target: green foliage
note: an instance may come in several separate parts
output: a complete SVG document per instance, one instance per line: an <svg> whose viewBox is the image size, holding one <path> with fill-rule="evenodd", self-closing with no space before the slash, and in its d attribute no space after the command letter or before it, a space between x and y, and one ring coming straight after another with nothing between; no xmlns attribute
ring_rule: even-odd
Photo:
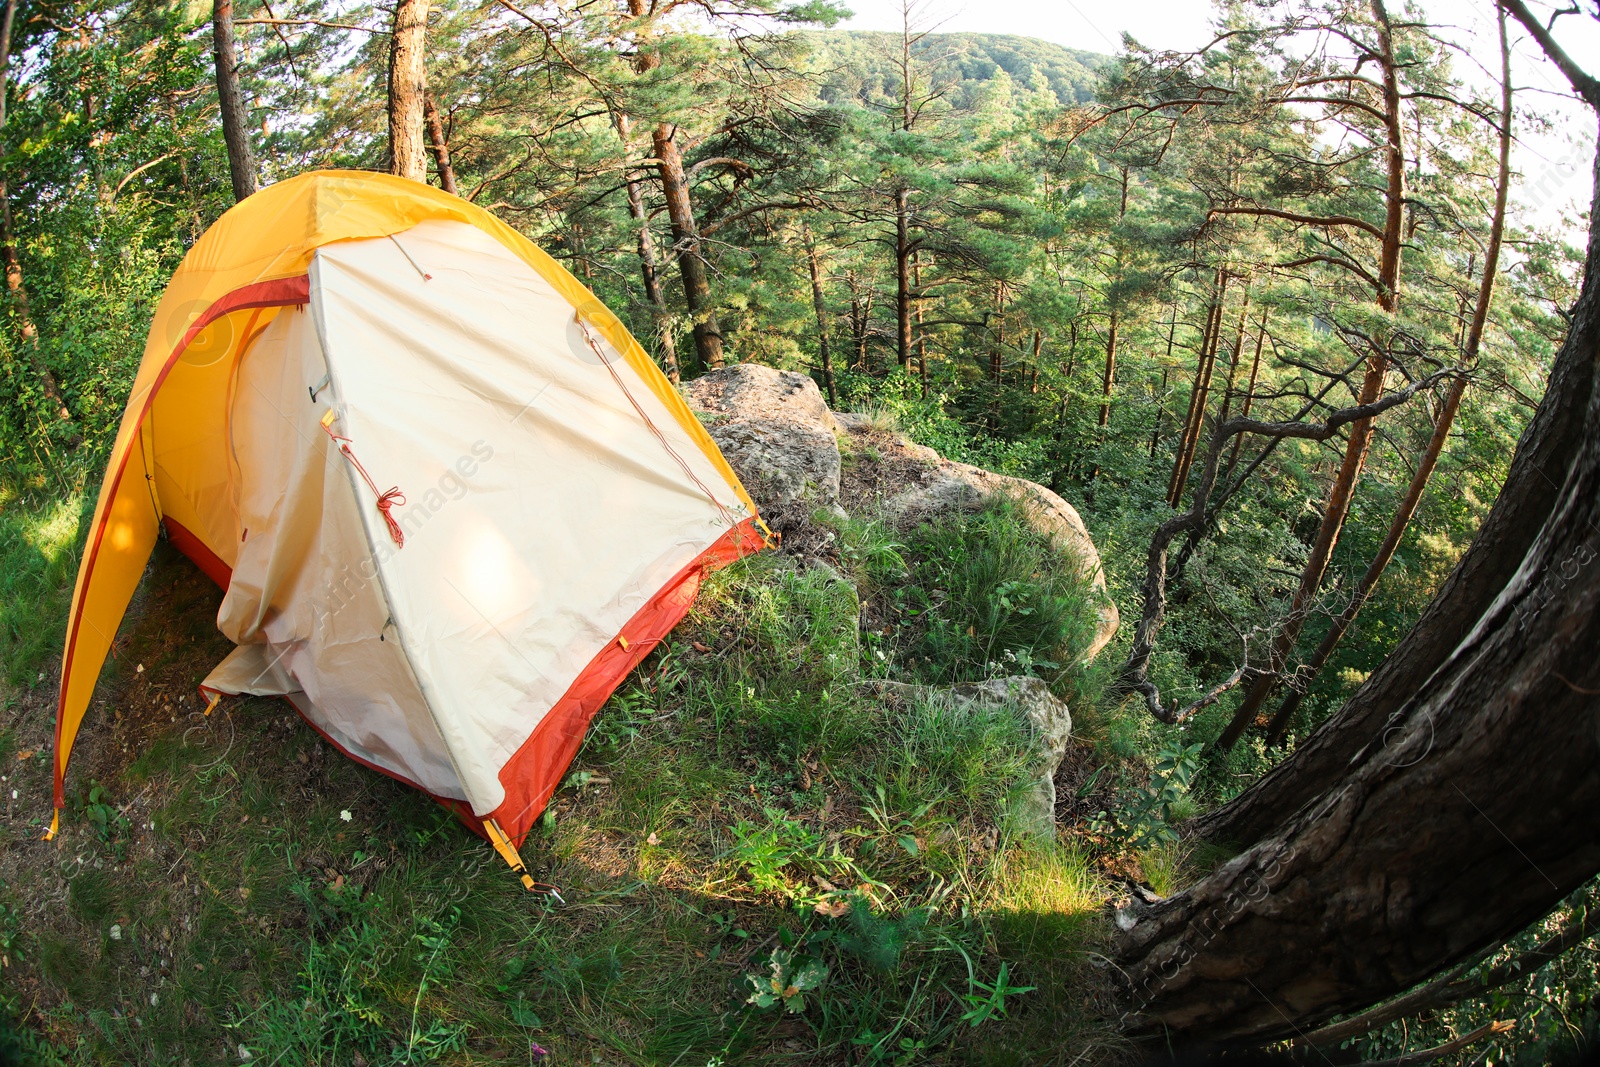
<svg viewBox="0 0 1600 1067"><path fill-rule="evenodd" d="M1126 794L1119 808L1113 813L1103 813L1094 825L1095 830L1121 846L1137 850L1177 842L1178 834L1172 825L1193 810L1184 811L1191 783L1200 766L1200 755L1205 746L1200 743L1186 745L1179 741L1163 746L1158 753L1149 783Z"/></svg>
<svg viewBox="0 0 1600 1067"><path fill-rule="evenodd" d="M806 994L820 988L827 978L828 970L825 964L813 957L798 957L790 950L776 949L769 956L767 973L747 975L747 980L753 990L747 1002L763 1009L781 1004L788 1013L797 1013L805 1009Z"/></svg>
<svg viewBox="0 0 1600 1067"><path fill-rule="evenodd" d="M1097 623L1096 602L1078 562L1029 525L1010 501L999 500L972 516L920 527L907 536L904 555L914 580L897 585L888 597L900 631L886 643L894 652L894 666L913 679L942 685L1000 676L1030 674L1065 683L1091 644Z"/></svg>
<svg viewBox="0 0 1600 1067"><path fill-rule="evenodd" d="M65 619L86 521L83 499L75 495L51 501L45 493L22 498L9 494L0 483L0 666L5 684L15 686L38 681L35 675L47 657L58 651L65 634Z"/></svg>
<svg viewBox="0 0 1600 1067"><path fill-rule="evenodd" d="M834 942L839 952L852 958L871 971L888 973L897 970L907 949L923 939L932 914L931 908L912 909L897 917L880 914L874 910L869 899L862 894L856 893L848 897L849 910L846 914L847 929L837 933Z"/></svg>
<svg viewBox="0 0 1600 1067"><path fill-rule="evenodd" d="M785 868L801 865L801 861L820 858L823 842L820 835L793 820L779 809L769 808L765 812L768 823L761 828L744 820L732 827L735 840L732 858L748 872L752 887L761 892L777 892L792 895L791 883L782 875Z"/></svg>
<svg viewBox="0 0 1600 1067"><path fill-rule="evenodd" d="M1008 964L1002 961L993 983L986 983L975 978L971 982L971 990L962 996L967 1009L960 1018L974 1029L992 1019L1004 1016L1007 1010L1006 998L1019 996L1037 990L1032 986L1013 986L1008 984Z"/></svg>

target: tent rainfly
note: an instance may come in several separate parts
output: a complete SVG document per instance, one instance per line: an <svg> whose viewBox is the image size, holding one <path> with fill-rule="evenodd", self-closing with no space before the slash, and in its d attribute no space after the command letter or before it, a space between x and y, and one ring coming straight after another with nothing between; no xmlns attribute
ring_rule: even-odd
<svg viewBox="0 0 1600 1067"><path fill-rule="evenodd" d="M686 613L706 572L764 546L761 523L747 492L684 402L615 315L548 255L486 211L420 183L374 173L319 171L271 186L229 210L186 255L159 305L104 479L71 604L56 724L53 835L58 828L69 755L109 649L160 530L225 591L217 626L238 646L201 684L210 708L222 694L279 694L345 755L429 794L486 837L531 887L516 850L557 786L595 712L626 675Z"/></svg>

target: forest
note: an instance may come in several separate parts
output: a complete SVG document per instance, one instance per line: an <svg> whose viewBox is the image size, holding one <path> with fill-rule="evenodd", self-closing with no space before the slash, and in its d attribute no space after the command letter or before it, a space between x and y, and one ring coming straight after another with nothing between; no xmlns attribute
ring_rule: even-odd
<svg viewBox="0 0 1600 1067"><path fill-rule="evenodd" d="M838 0L6 0L0 23L0 443L0 1063L1088 1064L1128 1062L1186 1047L1264 1048L1288 1063L1573 1064L1600 1048L1600 581L1600 239L1590 233L1600 56L1569 55L1561 40L1600 7L1482 0L1487 39L1386 0L1216 0L1210 39L1177 53L1125 38L1115 55L1005 35L944 32L919 0L904 0L902 32L845 31ZM1078 510L1105 569L1102 594L1001 500L961 519L904 526L864 507L769 514L790 549L747 558L710 579L691 615L604 705L523 858L566 899L526 898L489 851L427 798L350 762L266 697L202 716L194 685L231 646L215 632L217 592L163 542L116 640L50 842L52 728L73 591L107 461L168 279L212 223L263 188L321 169L377 171L432 185L492 213L553 257L619 316L675 387L744 363L798 373L864 429L839 437L846 484L905 443L1054 492ZM1053 836L1015 830L1028 735L1007 712L961 717L886 691L1036 677L1072 712L1072 738L1053 785ZM1525 162L1559 142L1575 153L1565 216ZM1103 599L1122 620L1105 648L1086 652Z"/></svg>

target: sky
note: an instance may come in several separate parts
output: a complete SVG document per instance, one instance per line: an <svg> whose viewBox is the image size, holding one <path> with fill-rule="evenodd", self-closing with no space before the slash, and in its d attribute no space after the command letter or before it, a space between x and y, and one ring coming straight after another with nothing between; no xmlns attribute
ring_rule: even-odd
<svg viewBox="0 0 1600 1067"><path fill-rule="evenodd" d="M1211 5L1201 0L940 0L921 0L917 13L924 25L950 32L988 32L1036 37L1069 47L1105 53L1115 52L1125 31L1150 47L1179 50L1197 48L1209 40ZM1573 97L1563 77L1523 32L1513 32L1513 80L1519 89L1518 107L1548 114L1548 130L1521 129L1512 167L1523 176L1516 195L1527 217L1543 225L1558 225L1588 203L1595 124L1593 114ZM1428 18L1468 49L1459 66L1462 76L1481 84L1494 85L1498 76L1498 49L1492 0L1421 0ZM1589 71L1600 75L1600 21L1570 15L1557 21L1555 34L1572 57ZM901 0L843 0L856 13L842 28L866 30L900 30ZM1529 0L1532 10L1548 12L1549 4Z"/></svg>

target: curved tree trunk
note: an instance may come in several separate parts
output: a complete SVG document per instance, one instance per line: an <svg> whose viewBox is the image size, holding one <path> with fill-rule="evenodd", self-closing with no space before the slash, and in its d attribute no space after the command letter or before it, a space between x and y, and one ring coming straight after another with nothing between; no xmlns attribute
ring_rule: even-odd
<svg viewBox="0 0 1600 1067"><path fill-rule="evenodd" d="M1196 1039L1267 1039L1369 1006L1510 936L1600 869L1600 674L1593 655L1600 641L1600 229L1591 227L1581 290L1541 405L1520 441L1507 481L1479 534L1411 632L1347 705L1261 781L1199 826L1215 837L1255 843L1198 884L1141 916L1124 916L1119 952L1128 978L1129 1029L1153 1033L1166 1026ZM1581 96L1600 111L1600 83L1577 68L1518 0L1500 0L1551 54ZM1600 218L1600 160L1597 156L1591 218Z"/></svg>
<svg viewBox="0 0 1600 1067"><path fill-rule="evenodd" d="M808 226L802 221L801 232L808 260L814 311L816 318L820 365L830 406L837 408L839 404L828 334L826 305L819 256Z"/></svg>

